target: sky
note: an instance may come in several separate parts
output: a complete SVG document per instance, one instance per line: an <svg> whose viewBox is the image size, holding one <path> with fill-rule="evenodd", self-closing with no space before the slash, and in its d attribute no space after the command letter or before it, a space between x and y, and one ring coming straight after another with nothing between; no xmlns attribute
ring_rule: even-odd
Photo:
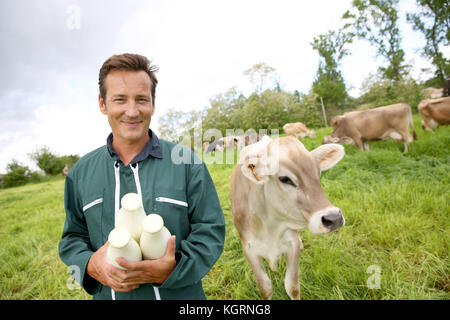
<svg viewBox="0 0 450 320"><path fill-rule="evenodd" d="M342 26L341 15L351 7L351 0L290 0L257 1L247 0L229 0L225 1L207 0L132 0L124 1L102 0L2 0L0 4L0 66L2 71L0 77L0 173L6 173L6 165L14 159L34 170L39 169L28 155L46 145L56 155L84 154L104 144L110 129L106 116L100 113L98 105L98 72L104 61L112 55L125 52L143 54L159 67L156 97L156 111L150 127L158 133L158 118L168 109L187 110L202 109L209 105L209 99L234 87L248 95L254 87L242 72L257 63L263 62L276 69L283 90L309 93L318 65L319 57L310 44L314 37ZM351 54L342 61L342 72L351 95L358 96L361 83L370 73L374 73L383 60L375 56L375 51L367 42L357 41L349 47ZM412 75L417 79L426 79L428 75L420 70L432 66L417 53L426 41L405 22L405 12L415 11L415 0L400 0L402 46L406 53L406 62L413 65ZM450 50L445 47L445 55L450 57Z"/></svg>

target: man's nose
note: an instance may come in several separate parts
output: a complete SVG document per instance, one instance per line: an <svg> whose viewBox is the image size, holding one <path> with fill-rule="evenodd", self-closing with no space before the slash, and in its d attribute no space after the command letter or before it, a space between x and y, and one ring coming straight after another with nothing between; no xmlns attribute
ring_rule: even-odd
<svg viewBox="0 0 450 320"><path fill-rule="evenodd" d="M139 116L140 113L138 107L137 103L135 101L132 101L128 102L125 113L128 117L134 117Z"/></svg>

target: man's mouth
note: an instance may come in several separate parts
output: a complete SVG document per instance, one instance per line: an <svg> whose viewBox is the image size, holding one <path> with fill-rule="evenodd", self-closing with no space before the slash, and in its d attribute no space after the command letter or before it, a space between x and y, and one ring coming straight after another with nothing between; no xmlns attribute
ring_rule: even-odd
<svg viewBox="0 0 450 320"><path fill-rule="evenodd" d="M133 120L133 121L128 120L126 121L122 120L121 122L126 126L133 127L135 127L141 124L142 121Z"/></svg>

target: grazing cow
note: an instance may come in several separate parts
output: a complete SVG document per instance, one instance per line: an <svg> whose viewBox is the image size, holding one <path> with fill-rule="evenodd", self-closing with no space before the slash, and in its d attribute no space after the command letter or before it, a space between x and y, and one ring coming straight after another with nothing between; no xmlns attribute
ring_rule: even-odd
<svg viewBox="0 0 450 320"><path fill-rule="evenodd" d="M207 152L209 146L209 142L203 142L202 146L202 150L203 152Z"/></svg>
<svg viewBox="0 0 450 320"><path fill-rule="evenodd" d="M433 99L435 99L440 98L444 96L444 89L442 88L436 88L431 87L423 89L423 92L426 98Z"/></svg>
<svg viewBox="0 0 450 320"><path fill-rule="evenodd" d="M219 151L223 151L224 148L224 144L223 140L219 139L217 139L210 143L209 144L207 148L206 152Z"/></svg>
<svg viewBox="0 0 450 320"><path fill-rule="evenodd" d="M64 177L66 177L69 171L69 169L68 164L65 164L64 168L62 170L62 172L61 172Z"/></svg>
<svg viewBox="0 0 450 320"><path fill-rule="evenodd" d="M427 99L420 102L418 109L421 115L422 119L422 127L426 130L432 130L436 129L439 125L443 125L450 124L450 97L446 97L432 100Z"/></svg>
<svg viewBox="0 0 450 320"><path fill-rule="evenodd" d="M235 147L239 139L238 137L234 136L227 136L220 139L223 141L223 145L224 149Z"/></svg>
<svg viewBox="0 0 450 320"><path fill-rule="evenodd" d="M245 147L256 143L262 139L265 136L258 133L246 133L246 134L235 137L235 138L237 141L238 150L239 149L241 149Z"/></svg>
<svg viewBox="0 0 450 320"><path fill-rule="evenodd" d="M411 107L405 103L396 104L372 109L349 112L342 116L334 117L332 123L334 130L330 136L325 136L322 142L323 144L330 143L353 143L361 150L369 150L368 141L393 139L404 142L404 153L408 152L408 144L417 138L412 118ZM412 138L409 132L409 124L412 128L413 136Z"/></svg>
<svg viewBox="0 0 450 320"><path fill-rule="evenodd" d="M311 129L309 129L301 122L296 122L294 123L288 123L283 126L283 131L289 136L293 136L297 138L298 139L299 137L303 139L305 136L309 136L311 138L315 138L316 136L315 131Z"/></svg>
<svg viewBox="0 0 450 320"><path fill-rule="evenodd" d="M297 230L308 227L312 233L327 233L344 225L345 221L340 209L332 205L325 195L320 185L320 172L331 168L344 157L344 148L337 144L322 145L310 153L299 140L291 136L274 139L265 136L261 141L245 148L241 151L240 158L231 176L231 205L234 224L240 236L244 253L255 275L256 281L263 299L272 299L272 285L264 267L263 259L268 259L271 270L275 270L282 255L286 255L286 271L284 283L286 291L291 299L300 299L300 289L298 277L298 259L303 246Z"/></svg>

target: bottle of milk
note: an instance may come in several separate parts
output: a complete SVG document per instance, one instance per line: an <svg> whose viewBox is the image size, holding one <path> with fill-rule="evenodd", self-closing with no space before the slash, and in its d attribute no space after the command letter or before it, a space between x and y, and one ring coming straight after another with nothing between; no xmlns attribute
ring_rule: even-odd
<svg viewBox="0 0 450 320"><path fill-rule="evenodd" d="M146 216L143 222L143 228L140 240L140 246L144 259L149 260L157 259L163 256L166 250L167 244L171 234L168 229L164 226L164 222L161 216L157 214L151 214Z"/></svg>
<svg viewBox="0 0 450 320"><path fill-rule="evenodd" d="M142 254L140 248L138 244L131 236L128 231L120 227L111 230L108 238L109 244L107 248L106 257L108 263L114 265L114 266L123 270L127 269L117 264L115 258L122 257L129 261L142 261Z"/></svg>
<svg viewBox="0 0 450 320"><path fill-rule="evenodd" d="M125 229L129 232L133 239L139 243L142 230L143 221L146 216L146 214L143 208L141 197L135 193L128 193L123 196L121 200L121 207L117 215L115 223L115 227L120 227Z"/></svg>

